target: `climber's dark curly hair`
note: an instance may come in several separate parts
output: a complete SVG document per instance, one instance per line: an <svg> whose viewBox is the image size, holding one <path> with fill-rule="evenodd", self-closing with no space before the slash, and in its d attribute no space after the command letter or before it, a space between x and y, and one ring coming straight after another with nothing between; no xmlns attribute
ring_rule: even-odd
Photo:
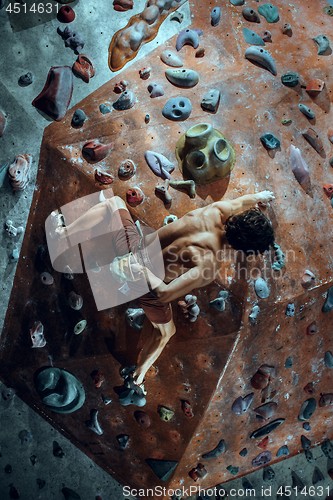
<svg viewBox="0 0 333 500"><path fill-rule="evenodd" d="M264 253L274 242L274 232L271 222L263 213L260 209L251 209L239 214L229 217L226 222L225 226L227 242L235 249L244 251L246 253Z"/></svg>

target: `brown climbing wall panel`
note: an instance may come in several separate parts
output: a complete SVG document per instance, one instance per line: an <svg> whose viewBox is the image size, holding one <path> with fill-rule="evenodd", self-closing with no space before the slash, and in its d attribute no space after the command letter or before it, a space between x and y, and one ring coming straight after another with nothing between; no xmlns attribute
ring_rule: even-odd
<svg viewBox="0 0 333 500"><path fill-rule="evenodd" d="M333 78L332 55L317 55L317 47L312 38L323 33L333 40L332 18L324 12L325 1L292 3L280 0L280 21L269 25L262 16L260 24L251 24L242 17L241 8L226 2L220 23L213 28L210 23L211 2L193 2L193 27L203 29L199 47L205 49L205 57L195 57L196 50L187 45L179 51L185 66L199 72L199 83L192 89L178 89L166 80L164 73L167 68L158 57L163 49L175 47L176 37L124 71L78 105L89 118L79 130L71 127L72 109L61 122L50 125L44 135L37 184L1 343L1 376L27 402L47 418L96 462L121 481L139 487L159 485L184 486L195 484L188 473L201 462L209 473L196 483L206 488L231 479L230 466L237 476L254 470L253 460L263 449L257 446L264 438L273 463L281 446L287 445L291 456L301 450L300 436L305 433L313 445L332 435L333 406L318 407L320 393L333 393L331 369L324 364L325 351L333 351L333 312L322 313L326 290L332 285L332 264L333 210L322 186L333 182L333 172L329 162L333 150L326 134L332 122L331 91ZM222 197L229 198L265 189L272 189L277 197L268 211L275 228L277 241L289 256L281 272L271 271L272 259L260 256L237 275L242 263L226 260L221 267L222 280L196 292L201 313L196 323L188 324L174 303L173 307L177 332L147 378L147 405L142 409L150 416L151 426L143 429L134 419L135 406L120 407L113 389L122 382L118 372L120 365L134 363L137 353L152 327L146 323L140 335L124 323L125 306L97 312L86 276L77 274L72 282L52 270L47 260L36 259L38 247L45 245L44 221L51 211L75 199L104 188L94 177L95 166L114 174L113 191L124 199L128 188L141 187L145 196L143 203L131 210L133 215L157 229L169 213L181 216L192 209L203 206ZM230 177L206 186L198 186L196 198L170 188L173 200L169 212L154 192L158 179L144 162L145 150L157 151L175 162L175 146L180 136L192 125L208 122L229 140L236 152L236 163ZM34 388L33 379L36 370L51 363L56 367L66 369L78 377L86 391L86 400L82 408L70 415L58 415L45 411ZM244 26L261 34L270 29L273 41L265 45L276 61L277 76L245 59L246 44L241 31ZM100 103L116 101L113 87L121 78L127 80L137 99L132 109L102 114L98 111ZM298 147L309 166L312 196L306 194L294 177L289 160L290 143ZM167 99L180 95L191 98L193 109L187 121L173 122L163 117L161 111ZM112 151L97 165L89 164L81 155L83 144L95 139L112 144ZM145 459L177 462L178 466L167 481L160 481ZM203 96L211 87L221 90L221 102L216 115L203 111L199 105ZM318 406L309 420L312 429L306 433L298 417L303 401L314 397ZM35 321L42 321L47 345L42 348L32 350L29 331ZM301 135L310 127L314 128L322 140L325 153L321 157ZM139 166L134 176L125 182L117 177L118 166L128 157ZM225 312L219 312L208 306L222 286L231 292ZM257 299L252 281L260 274L267 279L271 295L266 299ZM274 156L261 146L260 135L271 132L282 141ZM265 421L259 421L253 409L270 400L277 403L275 414ZM242 415L235 415L231 408L236 399L254 392L250 409ZM98 409L103 435L96 435L84 425L92 409ZM281 76L288 71L300 72L303 86L290 88L281 85ZM249 438L252 432L276 419L284 419L276 429L257 438ZM71 289L84 297L81 311L71 310L66 302ZM152 99L146 88L151 80L164 85L165 96ZM221 439L225 439L226 451L217 457L205 459L200 456L214 449ZM304 86L315 78L326 82L320 93L306 93ZM270 365L269 374L261 367L262 389L253 388L250 380L262 365ZM172 409L175 416L168 422L162 422L157 412L159 404ZM306 269L312 270L316 278L310 289L304 289L300 282ZM314 110L317 118L309 122L297 107L302 102ZM96 369L105 375L105 383L97 389L90 375ZM73 327L81 319L87 320L87 327L81 335L73 335ZM261 311L254 325L248 319L252 306L258 302ZM47 286L39 280L42 271L53 273L54 284ZM190 401L194 415L191 419L182 412L181 400ZM128 446L122 451L116 439L121 433L129 436ZM140 80L139 69L152 66L150 80ZM292 24L291 38L281 31L285 23ZM318 332L310 336L306 329L315 320ZM295 316L286 316L287 304L295 304ZM113 400L108 406L102 402L102 395ZM181 179L181 172L176 168L172 178ZM249 451L245 457L238 454L245 447ZM286 119L292 119L288 126L281 123Z"/></svg>

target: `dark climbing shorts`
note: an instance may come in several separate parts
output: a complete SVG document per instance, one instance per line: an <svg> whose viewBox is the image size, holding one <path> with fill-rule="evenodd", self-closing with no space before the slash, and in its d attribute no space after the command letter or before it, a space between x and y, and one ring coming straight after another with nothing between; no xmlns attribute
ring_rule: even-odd
<svg viewBox="0 0 333 500"><path fill-rule="evenodd" d="M140 236L137 228L128 210L126 209L119 209L118 211L123 228L119 229L119 224L116 228L112 223L116 218L111 218L111 230L116 253L119 256L124 255L131 251L135 252L140 243ZM167 324L172 318L171 305L160 302L156 297L152 291L141 296L138 300L139 304L143 309L148 319L155 324ZM135 282L131 282L131 287L135 288L137 286Z"/></svg>

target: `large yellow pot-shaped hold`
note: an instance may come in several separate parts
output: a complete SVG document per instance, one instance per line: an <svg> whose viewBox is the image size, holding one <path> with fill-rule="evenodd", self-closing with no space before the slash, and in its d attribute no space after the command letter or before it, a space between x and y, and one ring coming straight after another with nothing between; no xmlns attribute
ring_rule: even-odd
<svg viewBox="0 0 333 500"><path fill-rule="evenodd" d="M227 139L217 130L207 123L202 123L193 126L178 140L175 151L179 166L185 178L193 179L198 184L207 184L228 176L233 168L235 163L235 151Z"/></svg>

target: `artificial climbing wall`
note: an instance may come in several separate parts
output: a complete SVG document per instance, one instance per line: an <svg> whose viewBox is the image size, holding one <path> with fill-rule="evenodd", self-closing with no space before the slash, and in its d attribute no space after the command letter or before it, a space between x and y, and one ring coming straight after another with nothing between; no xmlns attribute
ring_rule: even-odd
<svg viewBox="0 0 333 500"><path fill-rule="evenodd" d="M242 16L242 6L223 3L221 20L212 27L211 12L218 2L193 2L193 28L203 30L198 50L187 44L178 51L184 66L199 72L199 83L191 88L177 88L164 77L167 67L159 57L165 48L175 49L177 36L125 70L45 130L35 193L1 343L1 376L23 399L41 413L95 461L123 482L138 487L160 485L177 486L199 484L205 488L229 480L232 474L243 475L263 465L302 451L301 434L311 441L305 449L332 436L332 405L318 406L322 394L332 394L332 311L322 312L326 292L332 284L332 206L322 187L333 182L330 141L332 69L330 48L318 56L319 45L312 39L322 34L333 41L332 22L324 1L302 3L279 1L279 21L269 24L262 15L259 23L251 23ZM139 188L144 192L143 202L131 210L133 216L157 229L169 213L179 216L223 197L227 199L269 188L277 196L268 211L274 225L277 241L288 257L281 271L272 270L273 258L266 256L246 263L227 258L221 265L221 280L196 292L201 312L196 322L188 324L175 302L173 306L177 332L147 378L147 405L142 409L148 416L149 427L143 427L135 418L135 406L120 407L114 388L122 384L118 371L121 365L135 363L136 355L153 328L147 322L139 335L124 322L125 305L98 313L85 275L76 275L72 281L51 269L45 246L44 221L52 210L85 195L107 188L94 173L96 167L113 175L112 189L125 200L128 189ZM236 151L236 164L229 177L205 186L197 186L195 199L185 193L171 188L172 204L167 208L154 191L159 180L143 160L148 149L162 154L175 163L175 144L190 126L207 122L224 134ZM51 365L71 371L83 384L87 398L81 410L62 416L45 410L34 387L34 375L39 368ZM269 39L264 49L272 55L260 60L265 68L243 57L250 45L244 40L243 27ZM193 109L187 120L173 121L162 116L162 110L169 97L189 97ZM309 167L310 183L300 185L291 168L290 144L297 146ZM82 154L83 144L96 139L113 147L106 157L96 164L89 163ZM113 89L120 80L126 80L136 102L130 109L114 110L112 105L118 98ZM200 105L205 92L217 88L222 96L216 113L205 112ZM43 323L46 346L32 350L29 330L36 321ZM134 177L124 181L118 178L118 166L128 157L138 166ZM230 292L225 311L220 312L208 305L223 288ZM258 276L266 280L270 296L260 300L253 288ZM91 410L96 409L103 434L96 434L86 426ZM298 72L301 80L294 88L281 84L281 77L289 71ZM280 147L267 151L259 137L272 133L280 142ZM83 297L83 308L77 311L68 306L68 296L73 290ZM88 118L79 129L70 125L74 110L83 109ZM164 95L152 99L147 88L151 82L163 85ZM161 420L157 409L162 405L175 412L168 422ZM88 323L81 335L74 335L74 326L83 318ZM53 275L54 282L46 286L39 275L46 271ZM316 114L308 119L299 108L300 102ZM310 127L316 131L312 146L304 137ZM189 401L194 416L182 412L182 401ZM93 374L96 370L106 378L99 388ZM151 67L149 80L140 78L139 70ZM256 320L248 318L255 304L261 308ZM308 269L316 276L307 284L302 277ZM313 78L326 83L321 90L314 89ZM249 2L245 5L256 11L263 2ZM109 113L100 113L101 103L113 110ZM130 436L126 446L121 446L121 435ZM171 177L182 179L178 167ZM253 410L266 403L271 403L263 409Z"/></svg>

